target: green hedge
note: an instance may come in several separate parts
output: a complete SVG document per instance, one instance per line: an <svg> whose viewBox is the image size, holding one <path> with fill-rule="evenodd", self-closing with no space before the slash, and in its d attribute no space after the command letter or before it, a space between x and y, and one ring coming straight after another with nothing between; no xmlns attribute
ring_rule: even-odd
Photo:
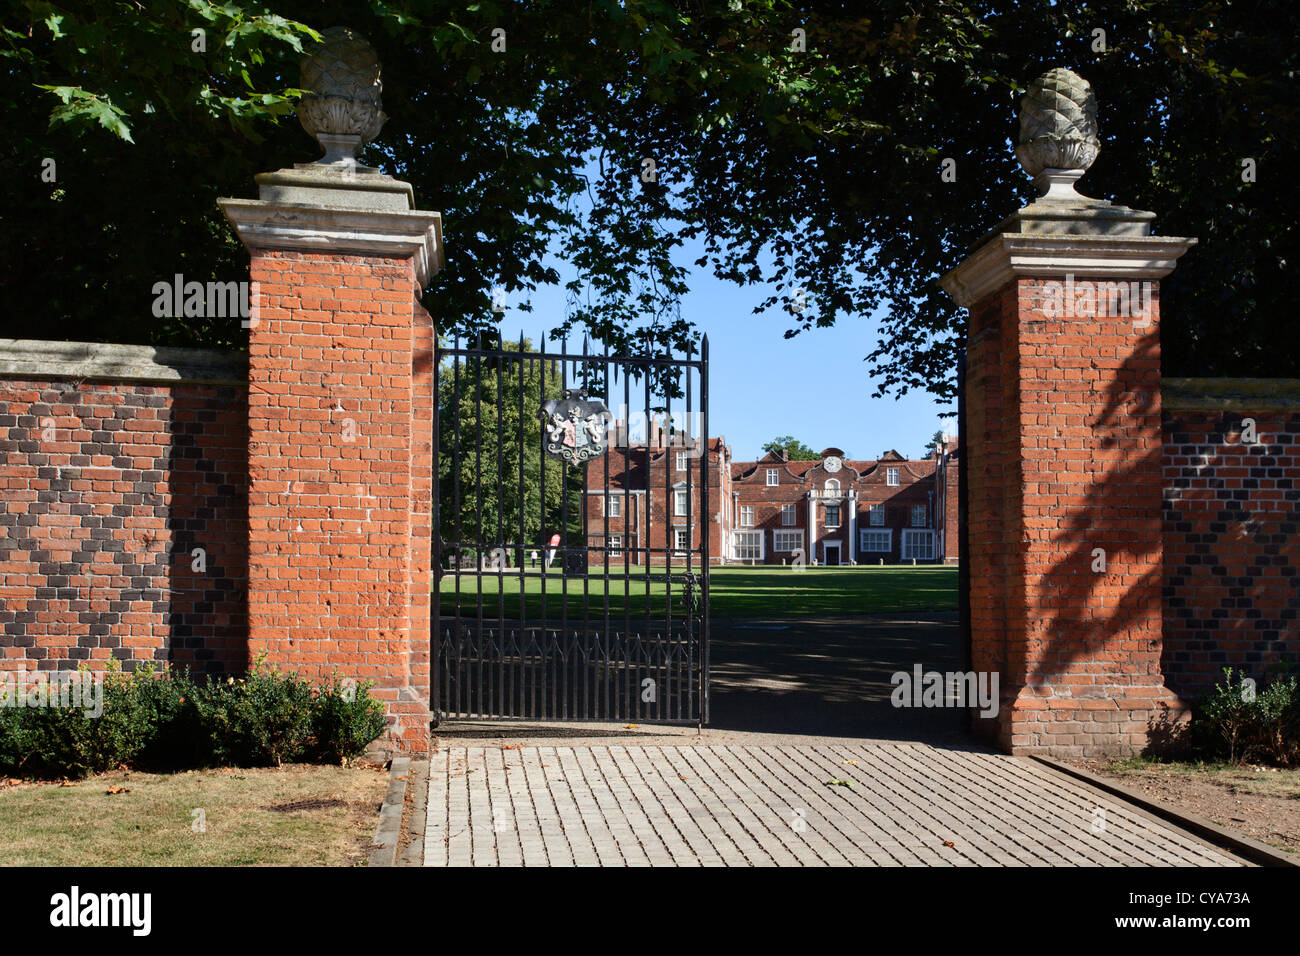
<svg viewBox="0 0 1300 956"><path fill-rule="evenodd" d="M1224 669L1225 680L1194 706L1187 741L1198 755L1205 758L1227 760L1234 763L1261 762L1285 767L1300 766L1300 687L1296 676L1280 676L1261 687L1249 682L1244 673L1235 674L1231 667Z"/></svg>
<svg viewBox="0 0 1300 956"><path fill-rule="evenodd" d="M334 678L319 685L259 664L243 678L199 678L168 669L158 672L148 665L128 674L113 670L103 675L103 712L96 717L83 708L0 706L0 774L76 778L126 765L165 771L208 766L263 766L295 761L344 762L361 754L385 730L384 705L369 694L369 684L358 685Z"/></svg>

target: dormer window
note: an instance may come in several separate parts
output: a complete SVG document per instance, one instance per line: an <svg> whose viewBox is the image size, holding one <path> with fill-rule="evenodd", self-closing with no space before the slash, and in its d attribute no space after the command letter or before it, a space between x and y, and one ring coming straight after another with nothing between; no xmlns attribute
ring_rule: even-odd
<svg viewBox="0 0 1300 956"><path fill-rule="evenodd" d="M766 469L766 486L775 486L779 485L779 469Z"/></svg>

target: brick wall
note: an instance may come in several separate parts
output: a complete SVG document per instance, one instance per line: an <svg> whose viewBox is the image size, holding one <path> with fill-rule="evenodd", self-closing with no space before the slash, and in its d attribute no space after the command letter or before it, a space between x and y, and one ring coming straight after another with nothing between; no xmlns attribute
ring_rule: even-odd
<svg viewBox="0 0 1300 956"><path fill-rule="evenodd" d="M0 668L72 669L84 662L98 668L112 656L130 670L140 661L166 661L209 672L242 671L247 663L247 391L232 382L243 375L241 358L195 351L9 340L0 347L0 488Z"/></svg>
<svg viewBox="0 0 1300 956"><path fill-rule="evenodd" d="M1163 454L1165 571L1162 667L1169 687L1182 696L1195 697L1210 689L1229 664L1260 680L1268 676L1274 663L1300 653L1300 381L1184 379L1166 381ZM1246 420L1253 420L1258 442L1242 442Z"/></svg>

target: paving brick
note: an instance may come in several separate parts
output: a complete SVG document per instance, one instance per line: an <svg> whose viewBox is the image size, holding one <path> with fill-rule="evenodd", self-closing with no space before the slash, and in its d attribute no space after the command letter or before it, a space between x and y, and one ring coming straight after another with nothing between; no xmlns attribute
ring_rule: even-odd
<svg viewBox="0 0 1300 956"><path fill-rule="evenodd" d="M1105 794L1018 757L924 745L874 743L869 745L731 746L450 747L440 748L431 760L424 860L429 866L799 866L1237 866L1242 862ZM850 781L851 787L827 785L831 779Z"/></svg>

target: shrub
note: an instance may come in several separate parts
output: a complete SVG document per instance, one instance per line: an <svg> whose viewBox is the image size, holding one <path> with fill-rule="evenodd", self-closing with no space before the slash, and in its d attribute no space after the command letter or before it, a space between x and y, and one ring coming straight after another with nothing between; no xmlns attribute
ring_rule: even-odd
<svg viewBox="0 0 1300 956"><path fill-rule="evenodd" d="M314 700L312 723L317 759L343 763L363 753L368 744L384 732L386 724L382 703L369 695L370 682L359 685L350 680L340 681L336 676L320 689Z"/></svg>
<svg viewBox="0 0 1300 956"><path fill-rule="evenodd" d="M246 678L230 678L224 683L210 681L196 692L196 709L215 763L223 765L257 766L295 760L305 756L310 741L312 702L312 686L293 674L282 675L259 664Z"/></svg>
<svg viewBox="0 0 1300 956"><path fill-rule="evenodd" d="M156 675L151 665L134 672L141 683L141 695L154 716L154 732L139 755L137 762L141 765L159 769L205 766L215 763L210 740L199 713L198 700L207 683L207 678L196 682L186 670L179 671L167 669Z"/></svg>
<svg viewBox="0 0 1300 956"><path fill-rule="evenodd" d="M1234 669L1224 668L1225 680L1194 706L1190 732L1193 745L1203 756L1228 760L1235 763L1255 760L1285 766L1300 765L1300 687L1295 676L1278 677L1261 690L1248 683L1244 673L1234 675Z"/></svg>
<svg viewBox="0 0 1300 956"><path fill-rule="evenodd" d="M287 761L310 759L343 762L359 754L386 729L382 704L369 695L369 686L334 678L319 687L291 673L282 674L258 662L245 678L192 678L187 672L161 671L145 664L130 675L114 670L103 676L103 711L96 717L79 708L0 706L0 773L76 778L130 764L165 770L216 765L278 765Z"/></svg>
<svg viewBox="0 0 1300 956"><path fill-rule="evenodd" d="M48 776L79 777L108 770L135 759L153 733L152 713L141 693L141 683L117 670L111 670L102 676L102 713L95 715L88 711L90 700L83 706L0 707L0 765L6 772ZM94 686L90 671L82 667L75 678L87 691ZM58 687L52 681L47 687Z"/></svg>

